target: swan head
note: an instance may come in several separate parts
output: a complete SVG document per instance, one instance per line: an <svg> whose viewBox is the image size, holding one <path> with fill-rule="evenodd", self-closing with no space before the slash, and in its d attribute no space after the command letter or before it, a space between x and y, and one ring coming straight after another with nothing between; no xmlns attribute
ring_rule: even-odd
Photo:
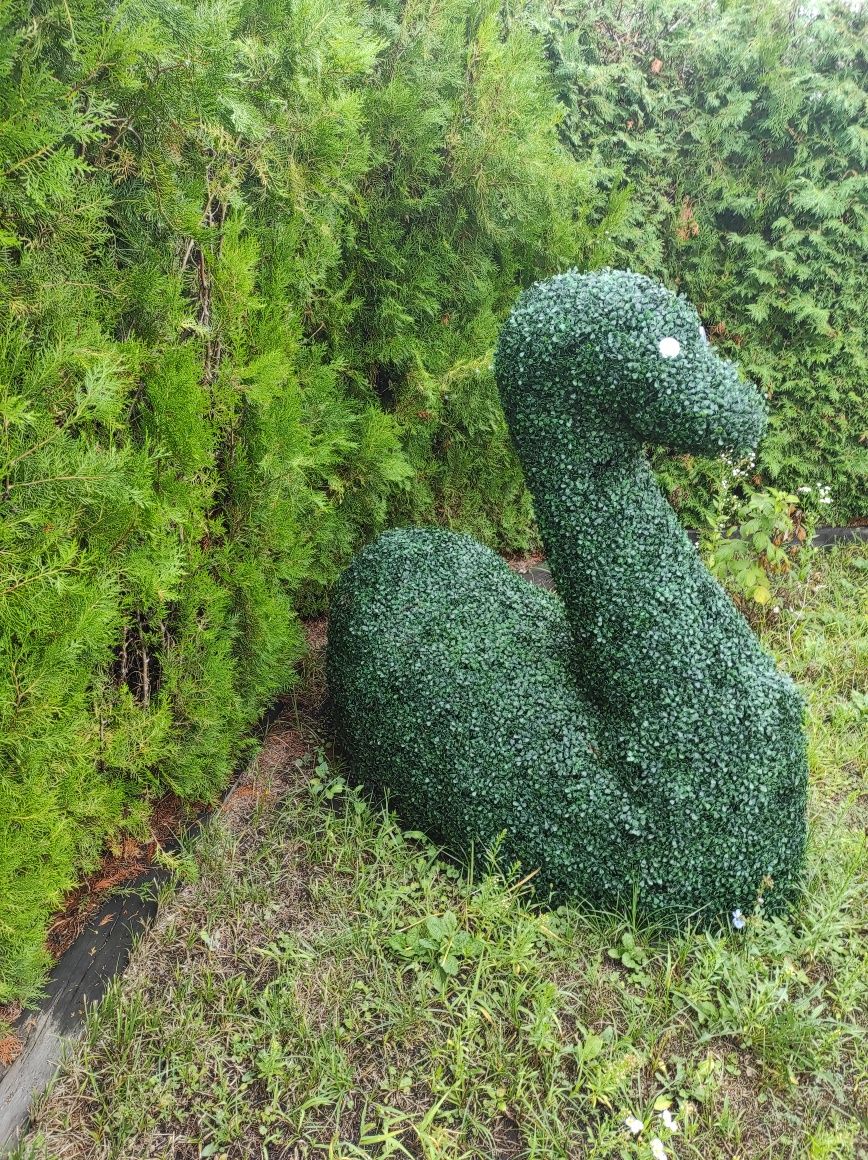
<svg viewBox="0 0 868 1160"><path fill-rule="evenodd" d="M521 297L501 333L495 357L495 372L507 415L523 405L549 409L568 409L576 422L591 414L645 442L662 445L678 451L711 454L753 450L765 431L766 408L757 387L741 378L734 364L718 355L708 340L695 308L684 298L650 278L630 271L604 270L583 274L573 271L533 285Z"/></svg>

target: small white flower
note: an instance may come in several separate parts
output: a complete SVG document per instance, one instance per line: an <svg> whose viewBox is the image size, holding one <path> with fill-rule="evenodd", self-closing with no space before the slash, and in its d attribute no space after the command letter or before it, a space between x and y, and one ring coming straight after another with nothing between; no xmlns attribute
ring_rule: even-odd
<svg viewBox="0 0 868 1160"><path fill-rule="evenodd" d="M662 1142L658 1137L651 1138L650 1145L651 1153L654 1159L655 1160L666 1160L667 1156L667 1153Z"/></svg>
<svg viewBox="0 0 868 1160"><path fill-rule="evenodd" d="M736 930L740 930L744 928L746 924L746 920L740 909L736 908L732 913L732 925Z"/></svg>
<svg viewBox="0 0 868 1160"><path fill-rule="evenodd" d="M673 1134L679 1131L678 1125L670 1110L665 1108L660 1114L664 1126Z"/></svg>
<svg viewBox="0 0 868 1160"><path fill-rule="evenodd" d="M661 339L658 344L658 349L662 357L667 358L673 358L679 355L681 348L680 343L676 338L669 336Z"/></svg>
<svg viewBox="0 0 868 1160"><path fill-rule="evenodd" d="M779 605L775 605L772 610L774 614L779 614L781 610Z"/></svg>
<svg viewBox="0 0 868 1160"><path fill-rule="evenodd" d="M631 1115L630 1115L625 1118L624 1123L632 1135L637 1135L642 1132L644 1126L642 1121Z"/></svg>
<svg viewBox="0 0 868 1160"><path fill-rule="evenodd" d="M797 488L798 494L808 494L812 490L810 486L803 485Z"/></svg>

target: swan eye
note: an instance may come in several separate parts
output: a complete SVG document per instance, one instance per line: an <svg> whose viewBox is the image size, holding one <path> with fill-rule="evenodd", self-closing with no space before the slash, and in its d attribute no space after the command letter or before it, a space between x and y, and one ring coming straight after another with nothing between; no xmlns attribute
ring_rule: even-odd
<svg viewBox="0 0 868 1160"><path fill-rule="evenodd" d="M673 337L663 337L658 344L658 350L662 357L667 358L673 358L679 355L681 348L679 341Z"/></svg>

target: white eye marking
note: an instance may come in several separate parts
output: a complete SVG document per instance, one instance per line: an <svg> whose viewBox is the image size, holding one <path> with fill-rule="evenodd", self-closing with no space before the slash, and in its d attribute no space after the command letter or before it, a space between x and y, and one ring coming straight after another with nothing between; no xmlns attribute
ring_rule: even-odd
<svg viewBox="0 0 868 1160"><path fill-rule="evenodd" d="M679 355L681 348L679 341L673 337L663 337L658 344L658 349L662 357L667 358L673 358Z"/></svg>

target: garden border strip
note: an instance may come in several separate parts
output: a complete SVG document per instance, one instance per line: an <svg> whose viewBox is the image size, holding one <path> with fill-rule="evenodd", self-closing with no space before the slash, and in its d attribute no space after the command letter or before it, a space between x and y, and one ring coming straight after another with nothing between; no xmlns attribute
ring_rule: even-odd
<svg viewBox="0 0 868 1160"><path fill-rule="evenodd" d="M830 547L837 543L864 541L868 543L868 526L855 525L841 527L827 526L818 528L811 542L813 547Z"/></svg>
<svg viewBox="0 0 868 1160"><path fill-rule="evenodd" d="M144 933L158 911L155 888L168 879L169 871L156 865L105 899L88 921L83 930L50 970L46 986L46 995L36 1010L24 1010L12 1026L25 1043L20 1054L0 1075L0 1159L17 1145L27 1126L32 1101L52 1079L60 1063L65 1045L81 1035L87 1006L95 1003L104 995L112 980L126 969L135 940ZM250 764L249 757L238 768L217 801L192 818L176 839L163 845L169 853L179 850L182 841L195 836L206 822L230 800L240 776ZM286 710L286 700L281 697L269 708L252 734L263 738L268 729Z"/></svg>
<svg viewBox="0 0 868 1160"><path fill-rule="evenodd" d="M842 543L868 542L868 526L826 526L818 528L811 542L812 547L827 548ZM554 583L548 566L544 560L521 574L525 576L541 587L554 590ZM687 533L689 539L696 545L700 533L688 528Z"/></svg>
<svg viewBox="0 0 868 1160"><path fill-rule="evenodd" d="M811 546L821 548L830 547L840 543L868 541L868 526L852 525L848 526L821 526L817 528L811 542ZM688 538L694 543L698 542L700 533L692 529L687 529ZM788 542L796 544L798 540L794 539Z"/></svg>
<svg viewBox="0 0 868 1160"><path fill-rule="evenodd" d="M23 1049L0 1079L0 1157L16 1145L22 1130L26 1128L32 1100L51 1080L61 1059L64 1043L80 1034L87 1005L100 1000L114 976L125 970L134 940L155 916L157 905L152 887L168 877L167 870L155 868L126 887L130 892L127 896L115 895L108 897L91 918L84 930L58 961L50 973L46 997L37 1012L24 1012L14 1025L24 1040Z"/></svg>

